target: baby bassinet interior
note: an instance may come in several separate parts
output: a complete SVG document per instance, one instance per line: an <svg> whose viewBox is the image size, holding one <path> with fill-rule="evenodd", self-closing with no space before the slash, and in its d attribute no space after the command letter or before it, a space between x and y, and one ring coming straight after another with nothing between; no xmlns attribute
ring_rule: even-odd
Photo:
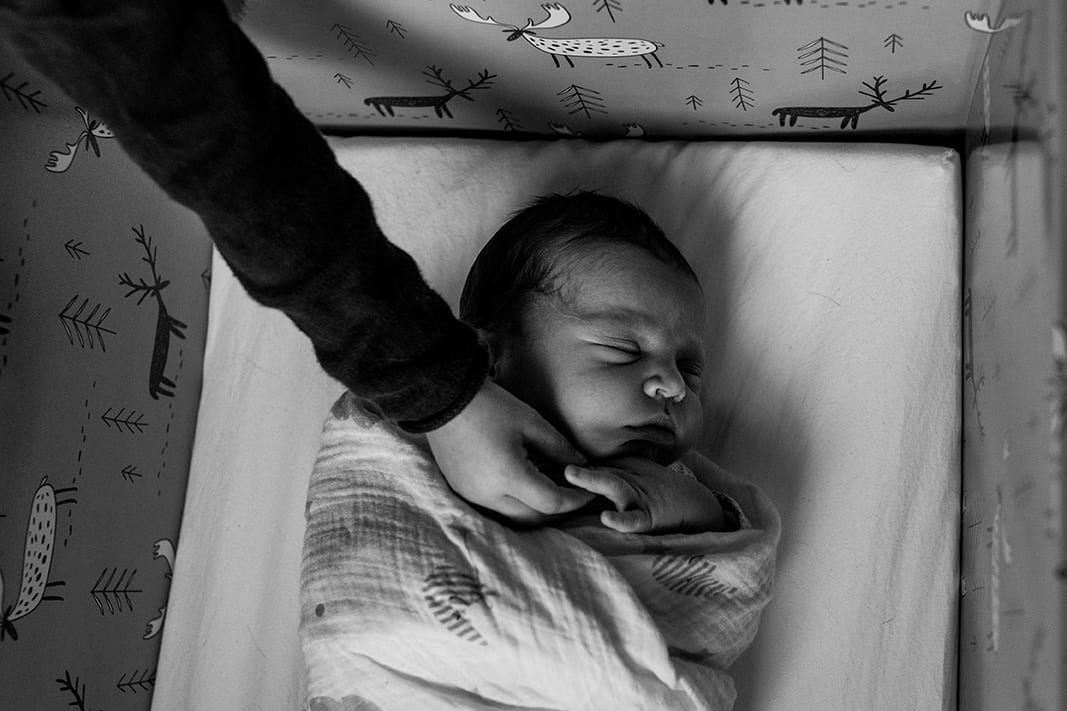
<svg viewBox="0 0 1067 711"><path fill-rule="evenodd" d="M300 4L255 0L229 5L300 108L328 134L339 158L371 191L388 235L416 255L427 279L454 303L467 265L495 222L537 192L594 186L648 205L704 278L723 341L705 451L763 487L784 513L777 593L755 644L736 666L740 708L1062 708L1062 450L1067 397L1064 267L1064 11L1056 3L780 0L641 4L627 0L455 4L415 1ZM302 699L295 599L306 487L322 421L341 389L318 371L309 347L286 320L249 302L212 249L200 221L144 178L91 116L0 46L0 408L1 708L297 708ZM48 586L35 605L22 600L34 579Z"/></svg>

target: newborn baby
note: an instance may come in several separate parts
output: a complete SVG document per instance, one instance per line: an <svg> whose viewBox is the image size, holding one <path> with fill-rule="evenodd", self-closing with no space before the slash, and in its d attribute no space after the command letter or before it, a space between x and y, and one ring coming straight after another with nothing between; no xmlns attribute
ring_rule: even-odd
<svg viewBox="0 0 1067 711"><path fill-rule="evenodd" d="M660 533L735 530L744 517L731 498L704 487L677 459L690 448L704 421L700 399L705 315L703 294L693 269L647 214L629 203L593 193L543 197L511 218L484 247L470 270L461 298L460 318L475 327L490 349L490 378L535 408L589 458L589 466L568 466L562 473L568 483L599 495L600 521L606 526L622 532Z"/></svg>

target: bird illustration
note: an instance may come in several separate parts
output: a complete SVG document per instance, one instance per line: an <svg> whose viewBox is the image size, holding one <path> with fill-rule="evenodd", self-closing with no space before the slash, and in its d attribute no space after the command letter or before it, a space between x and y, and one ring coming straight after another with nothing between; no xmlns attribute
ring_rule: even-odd
<svg viewBox="0 0 1067 711"><path fill-rule="evenodd" d="M992 27L990 23L990 19L988 15L984 13L978 13L967 11L964 16L966 25L973 30L984 33L991 34L997 33L1014 27L1022 22L1022 17L1018 16L1013 16L1006 18L998 27Z"/></svg>
<svg viewBox="0 0 1067 711"><path fill-rule="evenodd" d="M175 550L173 542L169 539L163 538L153 543L153 559L163 558L168 566L168 571L165 575L166 579L171 580L175 561ZM147 622L143 639L150 639L158 635L162 629L167 611L167 605L158 608L158 615Z"/></svg>
<svg viewBox="0 0 1067 711"><path fill-rule="evenodd" d="M165 575L168 579L172 579L172 573L174 568L175 554L174 544L166 537L155 542L153 546L153 559L163 558L167 563L169 572Z"/></svg>
<svg viewBox="0 0 1067 711"><path fill-rule="evenodd" d="M48 161L45 167L49 172L60 173L67 171L71 166L83 142L87 149L91 149L96 156L100 157L98 138L103 139L114 138L114 133L102 123L94 119L90 119L86 110L76 106L76 111L81 115L84 127L74 143L67 143L64 150L50 152Z"/></svg>
<svg viewBox="0 0 1067 711"><path fill-rule="evenodd" d="M144 640L150 639L158 635L162 629L168 607L164 606L158 609L159 614L147 623L145 629L145 633L143 636Z"/></svg>

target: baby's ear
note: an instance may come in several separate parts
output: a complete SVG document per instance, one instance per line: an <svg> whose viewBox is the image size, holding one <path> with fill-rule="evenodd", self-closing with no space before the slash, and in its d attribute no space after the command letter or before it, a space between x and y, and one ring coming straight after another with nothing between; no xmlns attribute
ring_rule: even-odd
<svg viewBox="0 0 1067 711"><path fill-rule="evenodd" d="M499 375L499 369L500 360L503 355L503 340L497 332L482 328L477 328L476 331L480 340L486 344L489 354L489 366L488 375L491 380L496 380Z"/></svg>

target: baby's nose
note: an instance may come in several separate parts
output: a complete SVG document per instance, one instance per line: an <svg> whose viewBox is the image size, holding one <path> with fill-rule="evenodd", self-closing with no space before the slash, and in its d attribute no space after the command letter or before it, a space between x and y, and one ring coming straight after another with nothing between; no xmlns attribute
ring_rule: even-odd
<svg viewBox="0 0 1067 711"><path fill-rule="evenodd" d="M684 399L686 391L685 381L675 365L671 364L658 369L645 380L643 388L646 395L651 398L667 400L677 403Z"/></svg>

